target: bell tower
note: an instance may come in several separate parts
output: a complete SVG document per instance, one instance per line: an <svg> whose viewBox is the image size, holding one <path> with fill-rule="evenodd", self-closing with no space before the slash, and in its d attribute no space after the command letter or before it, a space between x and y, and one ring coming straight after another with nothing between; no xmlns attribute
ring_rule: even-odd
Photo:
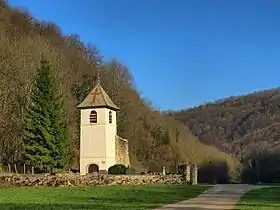
<svg viewBox="0 0 280 210"><path fill-rule="evenodd" d="M100 84L99 73L97 79L97 84L83 101L78 105L78 109L80 109L80 175L85 175L88 173L97 172L100 170L104 170L108 171L109 167L110 167L116 164L116 146L117 124L116 113L119 109L113 102L104 90Z"/></svg>

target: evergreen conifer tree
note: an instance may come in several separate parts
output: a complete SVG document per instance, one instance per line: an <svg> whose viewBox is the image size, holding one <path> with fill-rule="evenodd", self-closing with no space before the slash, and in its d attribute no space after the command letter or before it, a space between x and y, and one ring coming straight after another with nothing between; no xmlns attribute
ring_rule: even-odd
<svg viewBox="0 0 280 210"><path fill-rule="evenodd" d="M53 74L54 73L49 62L44 59L41 59L40 66L37 71L35 77L31 95L31 99L29 107L27 109L25 117L24 140L24 150L23 157L26 162L28 162L35 167L36 171L52 171L56 169L62 169L68 166L69 162L69 145L70 139L68 123L63 108L63 104L60 96L57 91L57 88Z"/></svg>

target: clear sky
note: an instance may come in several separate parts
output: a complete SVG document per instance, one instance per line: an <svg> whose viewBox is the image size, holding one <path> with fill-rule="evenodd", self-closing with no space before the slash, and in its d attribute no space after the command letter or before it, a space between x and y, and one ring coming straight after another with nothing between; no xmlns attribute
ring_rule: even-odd
<svg viewBox="0 0 280 210"><path fill-rule="evenodd" d="M173 109L182 109L229 96L243 94L258 90L274 88L280 86L280 0L143 0L7 0L11 6L27 8L36 19L46 20L56 23L62 30L66 34L74 33L80 35L81 40L87 43L91 42L96 45L106 58L117 58L128 66L134 77L137 86L143 97L150 99L155 107L162 110Z"/></svg>

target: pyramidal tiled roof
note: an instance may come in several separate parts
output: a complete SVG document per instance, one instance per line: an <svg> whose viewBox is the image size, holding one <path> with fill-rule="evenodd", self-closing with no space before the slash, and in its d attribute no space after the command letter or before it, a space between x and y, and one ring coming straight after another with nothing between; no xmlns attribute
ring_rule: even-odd
<svg viewBox="0 0 280 210"><path fill-rule="evenodd" d="M98 82L94 89L90 92L86 98L78 105L78 108L82 109L89 108L109 108L113 110L119 110L119 107L116 106L102 87Z"/></svg>

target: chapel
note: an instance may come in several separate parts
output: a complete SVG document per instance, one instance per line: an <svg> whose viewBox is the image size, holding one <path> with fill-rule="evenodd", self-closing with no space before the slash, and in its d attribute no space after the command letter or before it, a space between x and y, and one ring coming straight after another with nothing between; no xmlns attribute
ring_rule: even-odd
<svg viewBox="0 0 280 210"><path fill-rule="evenodd" d="M80 111L80 175L85 175L91 173L103 171L107 172L110 167L116 164L122 164L128 167L130 163L129 162L128 141L122 138L117 135L117 113L121 109L117 106L116 106L102 87L100 83L100 78L98 73L96 85L83 101L77 107Z"/></svg>

